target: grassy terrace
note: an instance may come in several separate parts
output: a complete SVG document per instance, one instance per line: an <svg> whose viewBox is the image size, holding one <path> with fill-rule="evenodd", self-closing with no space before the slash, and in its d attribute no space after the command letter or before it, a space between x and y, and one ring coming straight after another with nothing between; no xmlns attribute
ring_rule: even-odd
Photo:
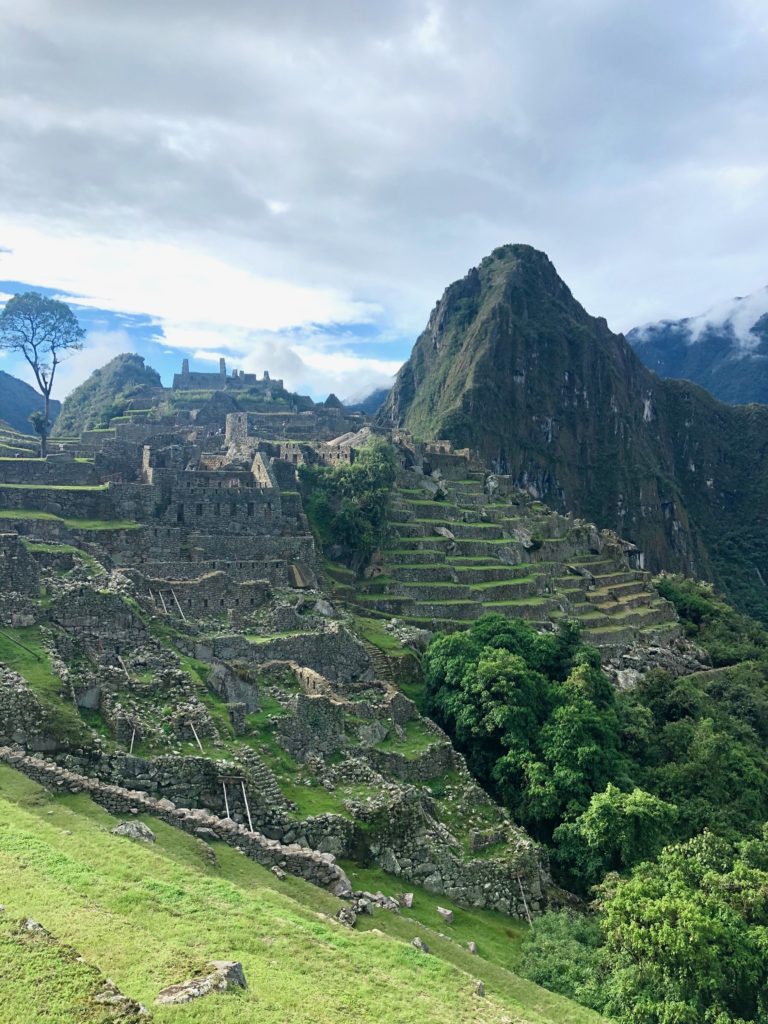
<svg viewBox="0 0 768 1024"><path fill-rule="evenodd" d="M414 909L395 916L382 910L350 932L331 919L341 901L291 875L282 882L229 847L214 843L218 866L211 866L202 855L199 841L151 818L144 819L158 839L151 847L108 834L117 821L82 795L55 797L5 766L0 766L0 887L6 907L4 923L31 916L119 986L124 993L151 1007L158 989L201 972L207 959L242 960L249 989L212 996L186 1005L151 1008L156 1024L242 1024L245 1020L267 1024L357 1024L361 1021L406 1024L502 1024L597 1024L599 1017L518 977L513 972L521 925L493 913L464 911L441 896L440 904L455 910L455 925L445 927L436 915L436 898L416 888ZM82 965L63 955L56 945L26 946L10 937L10 925L2 924L0 951L8 952L0 978L0 1024L32 1024L43 1020L97 1024L115 1019L90 1000L91 982ZM392 891L392 880L376 872L353 868L353 884ZM488 997L480 1000L472 994L475 977L484 980ZM433 952L427 957L409 945L418 934ZM477 942L480 955L472 957L462 946L470 938ZM451 936L439 938L437 927Z"/></svg>
<svg viewBox="0 0 768 1024"><path fill-rule="evenodd" d="M110 487L108 483L96 485L61 485L0 483L0 489L40 490L51 491L85 492L92 491L105 491Z"/></svg>
<svg viewBox="0 0 768 1024"><path fill-rule="evenodd" d="M49 655L42 645L40 629L37 625L20 628L4 627L0 632L0 662L23 677L46 713L48 732L66 742L83 741L86 731L77 710L70 701L63 698L61 692L61 680L53 673Z"/></svg>
<svg viewBox="0 0 768 1024"><path fill-rule="evenodd" d="M143 525L134 521L122 520L91 520L61 517L54 514L37 510L21 509L6 509L0 511L0 520L34 520L56 522L71 529L90 530L96 531L103 530L120 530L141 529Z"/></svg>

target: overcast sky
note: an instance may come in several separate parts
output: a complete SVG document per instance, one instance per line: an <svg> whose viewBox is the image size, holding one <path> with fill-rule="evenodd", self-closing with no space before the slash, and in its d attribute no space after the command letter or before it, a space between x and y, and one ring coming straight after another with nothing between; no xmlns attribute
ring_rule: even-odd
<svg viewBox="0 0 768 1024"><path fill-rule="evenodd" d="M441 290L499 244L525 241L546 250L580 302L619 331L656 318L684 316L768 284L768 4L763 0L444 0L280 0L0 0L0 291L47 287L92 308L88 351L63 368L60 394L117 351L137 349L166 374L186 353L204 363L225 353L234 365L272 372L303 392L351 396L387 379L407 355Z"/></svg>

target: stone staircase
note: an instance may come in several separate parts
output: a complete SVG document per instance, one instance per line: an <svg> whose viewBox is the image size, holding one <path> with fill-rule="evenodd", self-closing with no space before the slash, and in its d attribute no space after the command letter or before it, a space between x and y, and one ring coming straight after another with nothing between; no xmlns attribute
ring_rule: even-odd
<svg viewBox="0 0 768 1024"><path fill-rule="evenodd" d="M650 574L630 566L613 535L598 534L593 525L558 514L519 491L500 496L486 493L484 472L468 471L466 480L445 482L436 495L434 481L407 470L399 478L392 510L395 534L383 556L380 576L352 585L348 576L328 571L337 580L337 591L359 614L372 618L395 618L423 628L448 630L463 628L482 614L492 612L545 625L565 619L580 621L585 639L603 648L618 648L647 633L659 638L678 634L680 628L672 605L660 597L650 583Z"/></svg>

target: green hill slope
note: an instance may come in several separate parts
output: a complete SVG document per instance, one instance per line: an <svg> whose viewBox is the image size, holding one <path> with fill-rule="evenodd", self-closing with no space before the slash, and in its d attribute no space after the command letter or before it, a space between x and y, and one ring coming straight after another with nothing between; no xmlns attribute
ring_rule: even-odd
<svg viewBox="0 0 768 1024"><path fill-rule="evenodd" d="M0 371L0 418L12 428L23 433L32 434L32 428L28 417L34 412L43 412L43 400L39 393L28 384L1 370ZM61 407L60 402L52 400L50 404L50 415L54 421L58 415Z"/></svg>
<svg viewBox="0 0 768 1024"><path fill-rule="evenodd" d="M123 353L113 359L103 367L94 371L87 380L73 391L65 400L53 431L55 436L68 436L84 430L108 426L111 417L122 415L134 393L145 387L158 387L162 385L159 375L154 369L145 365L143 357L132 353Z"/></svg>
<svg viewBox="0 0 768 1024"><path fill-rule="evenodd" d="M478 451L486 463L514 477L520 485L557 508L573 510L635 542L647 555L649 569L671 568L713 578L734 600L754 614L768 617L768 542L760 522L768 503L768 406L730 407L720 403L694 384L660 379L645 368L622 336L611 333L604 319L590 316L577 302L545 254L522 244L501 247L445 292L400 373L380 415L381 423L408 428L418 439L445 438Z"/></svg>
<svg viewBox="0 0 768 1024"><path fill-rule="evenodd" d="M415 920L422 895L417 893L413 918L380 911L350 931L331 919L341 903L327 893L290 876L282 881L230 848L214 843L215 866L203 842L149 818L158 841L150 846L109 834L117 820L82 796L54 797L10 768L0 766L0 886L6 910L0 918L0 949L14 951L0 978L0 1024L31 1024L41 1019L87 1023L117 1019L89 1000L81 964L28 943L13 945L13 921L31 916L116 984L124 994L150 1007L154 1021L236 1023L251 1019L262 1024L352 1022L518 1024L597 1023L600 1017L513 974L500 961L514 962L516 925L504 918L511 939L505 945L479 915L475 932L480 955L472 956L456 941L442 937ZM159 989L194 975L211 959L242 960L249 989L214 995L182 1006L152 1007ZM418 934L432 950L427 955L409 945ZM486 997L475 995L475 980L484 980ZM457 909L466 922L473 915Z"/></svg>

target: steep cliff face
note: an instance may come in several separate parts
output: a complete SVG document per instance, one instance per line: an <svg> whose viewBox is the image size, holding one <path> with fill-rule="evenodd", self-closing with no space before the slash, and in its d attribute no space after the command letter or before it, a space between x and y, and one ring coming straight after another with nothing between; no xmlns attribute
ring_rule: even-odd
<svg viewBox="0 0 768 1024"><path fill-rule="evenodd" d="M420 439L443 437L477 450L489 466L514 475L519 483L557 508L570 510L618 530L645 550L650 568L674 568L714 578L740 605L768 615L768 512L768 408L723 406L695 384L661 380L645 368L622 336L611 333L604 319L590 316L576 301L545 254L523 244L500 247L462 280L448 287L398 377L379 416L382 423L404 426Z"/></svg>

